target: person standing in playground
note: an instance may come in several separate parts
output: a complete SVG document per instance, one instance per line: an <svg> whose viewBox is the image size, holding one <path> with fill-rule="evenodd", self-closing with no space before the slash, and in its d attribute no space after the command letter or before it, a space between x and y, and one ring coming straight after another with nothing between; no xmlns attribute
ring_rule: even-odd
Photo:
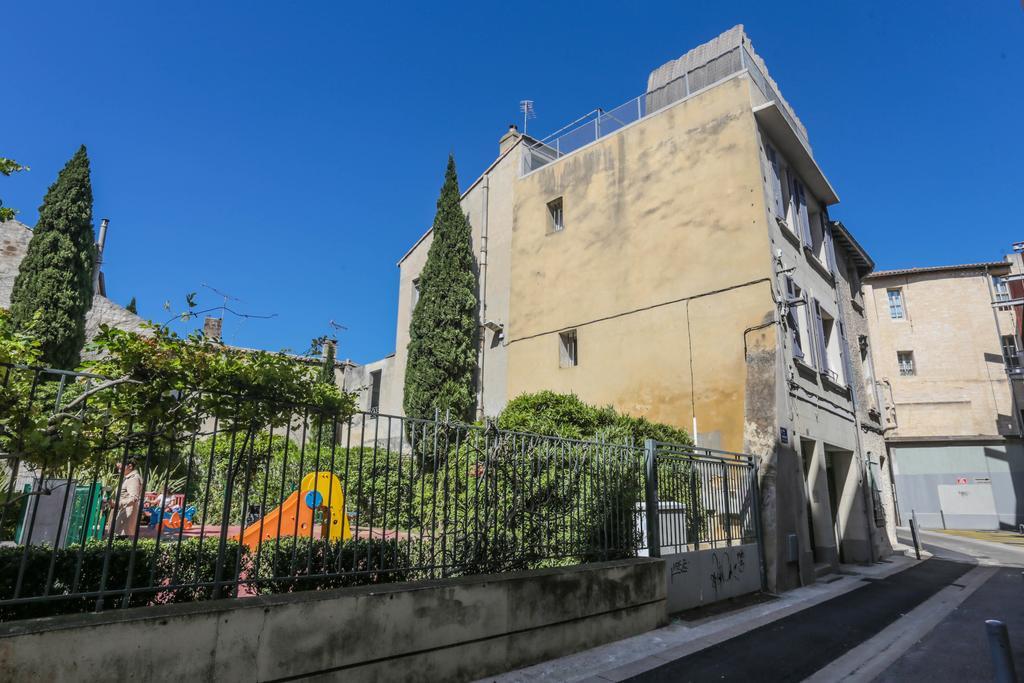
<svg viewBox="0 0 1024 683"><path fill-rule="evenodd" d="M137 465L134 458L130 457L122 464L117 466L118 472L124 472L119 496L111 503L116 506L113 517L111 531L114 536L123 536L134 537L138 526L140 506L143 492L143 483L141 475L137 472Z"/></svg>

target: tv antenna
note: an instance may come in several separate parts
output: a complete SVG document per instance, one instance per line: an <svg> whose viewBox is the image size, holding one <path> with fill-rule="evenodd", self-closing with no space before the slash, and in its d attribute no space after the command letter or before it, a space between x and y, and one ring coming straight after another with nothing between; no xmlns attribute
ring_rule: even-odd
<svg viewBox="0 0 1024 683"><path fill-rule="evenodd" d="M533 100L520 100L520 109L523 114L523 133L527 133L527 126L528 120L536 118Z"/></svg>
<svg viewBox="0 0 1024 683"><path fill-rule="evenodd" d="M223 298L223 304L221 307L223 318L223 311L228 309L228 301L234 301L239 303L243 303L241 299L230 295L206 283L201 283L201 286L213 292Z"/></svg>
<svg viewBox="0 0 1024 683"><path fill-rule="evenodd" d="M201 310L194 310L196 292L189 293L186 298L190 309L170 319L167 324L177 319L184 321L196 318L206 313L219 311L222 321L227 312L239 318L246 319L269 319L277 317L277 313L263 315L240 312L229 306L229 302L235 302L242 303L242 300L218 289L206 283L201 283L202 287L211 291L223 298L222 304ZM169 300L165 305L165 309L170 309Z"/></svg>
<svg viewBox="0 0 1024 683"><path fill-rule="evenodd" d="M347 331L347 327L336 322L334 319L329 320L329 325L334 331L333 336L336 342L337 339L337 333L341 331Z"/></svg>

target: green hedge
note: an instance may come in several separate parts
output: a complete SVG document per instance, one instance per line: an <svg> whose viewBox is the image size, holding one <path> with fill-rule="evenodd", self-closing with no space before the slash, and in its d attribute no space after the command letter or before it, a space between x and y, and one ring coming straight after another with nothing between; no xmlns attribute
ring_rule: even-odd
<svg viewBox="0 0 1024 683"><path fill-rule="evenodd" d="M264 545L253 562L256 577L260 580L257 591L264 594L283 593L402 581L409 578L410 561L404 544L389 540L365 540L333 541L303 537L285 537L278 542Z"/></svg>
<svg viewBox="0 0 1024 683"><path fill-rule="evenodd" d="M118 590L126 587L156 589L130 593L129 606L193 601L212 597L212 587L191 587L160 590L161 585L214 581L219 538L206 538L200 550L199 539L187 539L180 544L162 541L158 550L155 540L139 539L133 551L131 540L119 539L111 543L105 590ZM29 546L19 598L42 596L46 590L51 563L53 567L53 578L48 595L59 596L100 590L108 541L90 541L84 547L76 546L59 549L54 553L51 547L43 545ZM12 605L0 605L0 621L95 611L97 598L67 598ZM0 547L0 601L13 598L18 574L25 551L25 546ZM248 550L234 541L228 541L222 578L232 578L240 551L242 567L247 565ZM122 606L122 595L104 596L105 607Z"/></svg>
<svg viewBox="0 0 1024 683"><path fill-rule="evenodd" d="M643 418L619 413L609 406L599 407L585 403L573 394L562 394L550 391L543 391L535 393L523 394L511 400L497 417L497 426L502 429L575 439L600 441L606 443L642 446L647 438L682 445L692 444L691 436L684 430L662 423L656 423Z"/></svg>

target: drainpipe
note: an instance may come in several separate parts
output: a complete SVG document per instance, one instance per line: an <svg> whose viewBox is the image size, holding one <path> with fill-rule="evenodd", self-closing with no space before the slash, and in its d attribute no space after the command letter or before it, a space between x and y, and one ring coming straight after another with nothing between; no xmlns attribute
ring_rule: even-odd
<svg viewBox="0 0 1024 683"><path fill-rule="evenodd" d="M478 346L479 366L477 407L477 413L479 420L485 417L484 404L485 361L486 357L486 328L483 324L488 320L487 311L487 274L488 240L489 194L489 174L485 174L483 180L483 204L481 230L480 277L480 317L478 326L479 334Z"/></svg>

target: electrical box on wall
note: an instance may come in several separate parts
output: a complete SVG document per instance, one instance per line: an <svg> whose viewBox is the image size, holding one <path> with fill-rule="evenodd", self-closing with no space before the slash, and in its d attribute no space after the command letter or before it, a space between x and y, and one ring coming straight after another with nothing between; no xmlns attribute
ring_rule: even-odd
<svg viewBox="0 0 1024 683"><path fill-rule="evenodd" d="M799 543L797 534L793 533L787 535L787 562L794 563L799 561Z"/></svg>

